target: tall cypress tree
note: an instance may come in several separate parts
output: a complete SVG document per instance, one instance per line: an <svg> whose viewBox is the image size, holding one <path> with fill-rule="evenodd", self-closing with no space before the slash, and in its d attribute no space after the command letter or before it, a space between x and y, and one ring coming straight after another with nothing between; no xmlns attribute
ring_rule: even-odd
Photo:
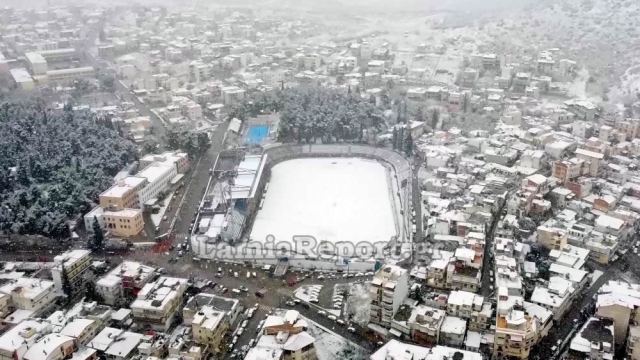
<svg viewBox="0 0 640 360"><path fill-rule="evenodd" d="M97 217L94 217L93 226L93 235L92 240L89 247L92 251L101 252L104 248L104 236L102 228L101 228L99 223Z"/></svg>

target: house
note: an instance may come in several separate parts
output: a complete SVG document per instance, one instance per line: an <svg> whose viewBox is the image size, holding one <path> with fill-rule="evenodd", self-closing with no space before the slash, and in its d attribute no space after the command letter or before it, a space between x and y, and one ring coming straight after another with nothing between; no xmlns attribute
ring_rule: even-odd
<svg viewBox="0 0 640 360"><path fill-rule="evenodd" d="M62 360L71 356L75 348L74 339L71 337L55 333L45 335L41 338L27 350L23 357L24 360Z"/></svg>
<svg viewBox="0 0 640 360"><path fill-rule="evenodd" d="M452 316L446 316L441 326L440 331L440 344L456 347L462 347L464 341L467 328L467 324L466 320L458 317Z"/></svg>
<svg viewBox="0 0 640 360"><path fill-rule="evenodd" d="M183 295L187 287L187 279L162 276L155 281L145 284L142 289L138 292L136 299L131 303L130 307L134 319L137 323L150 326L152 328L164 331L168 330L179 308L183 301Z"/></svg>
<svg viewBox="0 0 640 360"><path fill-rule="evenodd" d="M440 345L431 348L410 344L403 343L396 340L390 340L369 357L370 360L406 360L410 359L435 360L449 359L462 360L482 360L483 356L479 353Z"/></svg>
<svg viewBox="0 0 640 360"><path fill-rule="evenodd" d="M104 303L112 306L120 304L126 297L131 296L135 297L145 284L152 280L155 275L155 268L131 261L123 261L108 273L96 281L95 286L96 291L101 297Z"/></svg>

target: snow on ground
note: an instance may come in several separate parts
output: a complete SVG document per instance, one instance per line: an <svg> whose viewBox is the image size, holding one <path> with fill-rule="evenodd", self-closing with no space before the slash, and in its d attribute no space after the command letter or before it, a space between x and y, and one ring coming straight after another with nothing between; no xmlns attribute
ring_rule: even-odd
<svg viewBox="0 0 640 360"><path fill-rule="evenodd" d="M298 288L294 291L294 296L302 301L307 302L317 302L319 293L323 286L324 285L306 285Z"/></svg>
<svg viewBox="0 0 640 360"><path fill-rule="evenodd" d="M310 158L290 160L280 163L272 168L271 177L262 207L257 214L251 234L251 240L264 241L268 235L273 235L276 242L283 241L290 242L294 235L306 235L313 236L319 241L325 240L334 243L341 241L356 243L363 241L374 242L388 242L390 238L396 234L394 218L391 201L389 174L384 166L376 161L359 158Z"/></svg>
<svg viewBox="0 0 640 360"><path fill-rule="evenodd" d="M154 225L154 226L158 226L161 222L164 215L168 207L171 203L172 197L173 199L174 192L172 192L164 198L163 203L158 212L158 213L150 215L152 221Z"/></svg>
<svg viewBox="0 0 640 360"><path fill-rule="evenodd" d="M315 346L317 356L319 360L339 360L346 359L355 360L368 359L369 354L365 349L335 333L345 331L344 327L336 324L332 329L328 329L318 324L307 318L305 319L309 325L307 331L312 336L316 339Z"/></svg>
<svg viewBox="0 0 640 360"><path fill-rule="evenodd" d="M368 283L352 283L347 301L346 310L347 318L351 318L352 321L362 326L366 326L369 321L370 314L369 313L371 299L368 290Z"/></svg>

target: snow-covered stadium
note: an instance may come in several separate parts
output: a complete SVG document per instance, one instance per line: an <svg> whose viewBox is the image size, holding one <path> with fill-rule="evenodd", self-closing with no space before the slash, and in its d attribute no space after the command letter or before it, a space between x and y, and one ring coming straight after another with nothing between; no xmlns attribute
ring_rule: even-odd
<svg viewBox="0 0 640 360"><path fill-rule="evenodd" d="M265 264L286 264L294 267L333 270L349 269L353 271L371 270L386 252L410 248L410 226L405 217L410 196L410 165L401 155L389 150L357 145L280 145L266 149L263 154L245 156L238 166L234 180L216 185L221 189L211 191L214 195L210 201L203 202L199 224L191 239L194 253L202 258ZM221 204L230 202L234 204L223 212L217 211Z"/></svg>

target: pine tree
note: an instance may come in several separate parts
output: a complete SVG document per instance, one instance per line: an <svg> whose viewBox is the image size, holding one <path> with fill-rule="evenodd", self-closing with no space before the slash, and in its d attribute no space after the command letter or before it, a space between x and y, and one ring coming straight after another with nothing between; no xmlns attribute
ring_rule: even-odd
<svg viewBox="0 0 640 360"><path fill-rule="evenodd" d="M63 262L61 265L61 274L62 290L64 294L67 298L67 301L70 301L70 298L72 294L72 290L64 264Z"/></svg>
<svg viewBox="0 0 640 360"><path fill-rule="evenodd" d="M93 226L93 237L89 247L93 251L97 252L101 252L104 248L104 235L99 223L97 217L94 217Z"/></svg>
<svg viewBox="0 0 640 360"><path fill-rule="evenodd" d="M413 152L413 141L411 133L412 132L408 130L404 145L404 151L407 156L411 156Z"/></svg>
<svg viewBox="0 0 640 360"><path fill-rule="evenodd" d="M424 114L422 106L420 106L417 110L415 118L415 120L420 122L424 122Z"/></svg>
<svg viewBox="0 0 640 360"><path fill-rule="evenodd" d="M403 126L399 128L398 136L397 139L396 150L401 151L404 149L405 131L405 127Z"/></svg>
<svg viewBox="0 0 640 360"><path fill-rule="evenodd" d="M394 150L396 149L398 141L398 131L396 127L394 125L392 135L392 146Z"/></svg>
<svg viewBox="0 0 640 360"><path fill-rule="evenodd" d="M439 111L436 109L434 109L432 113L432 118L431 120L432 124L432 128L435 130L438 124L439 120Z"/></svg>

